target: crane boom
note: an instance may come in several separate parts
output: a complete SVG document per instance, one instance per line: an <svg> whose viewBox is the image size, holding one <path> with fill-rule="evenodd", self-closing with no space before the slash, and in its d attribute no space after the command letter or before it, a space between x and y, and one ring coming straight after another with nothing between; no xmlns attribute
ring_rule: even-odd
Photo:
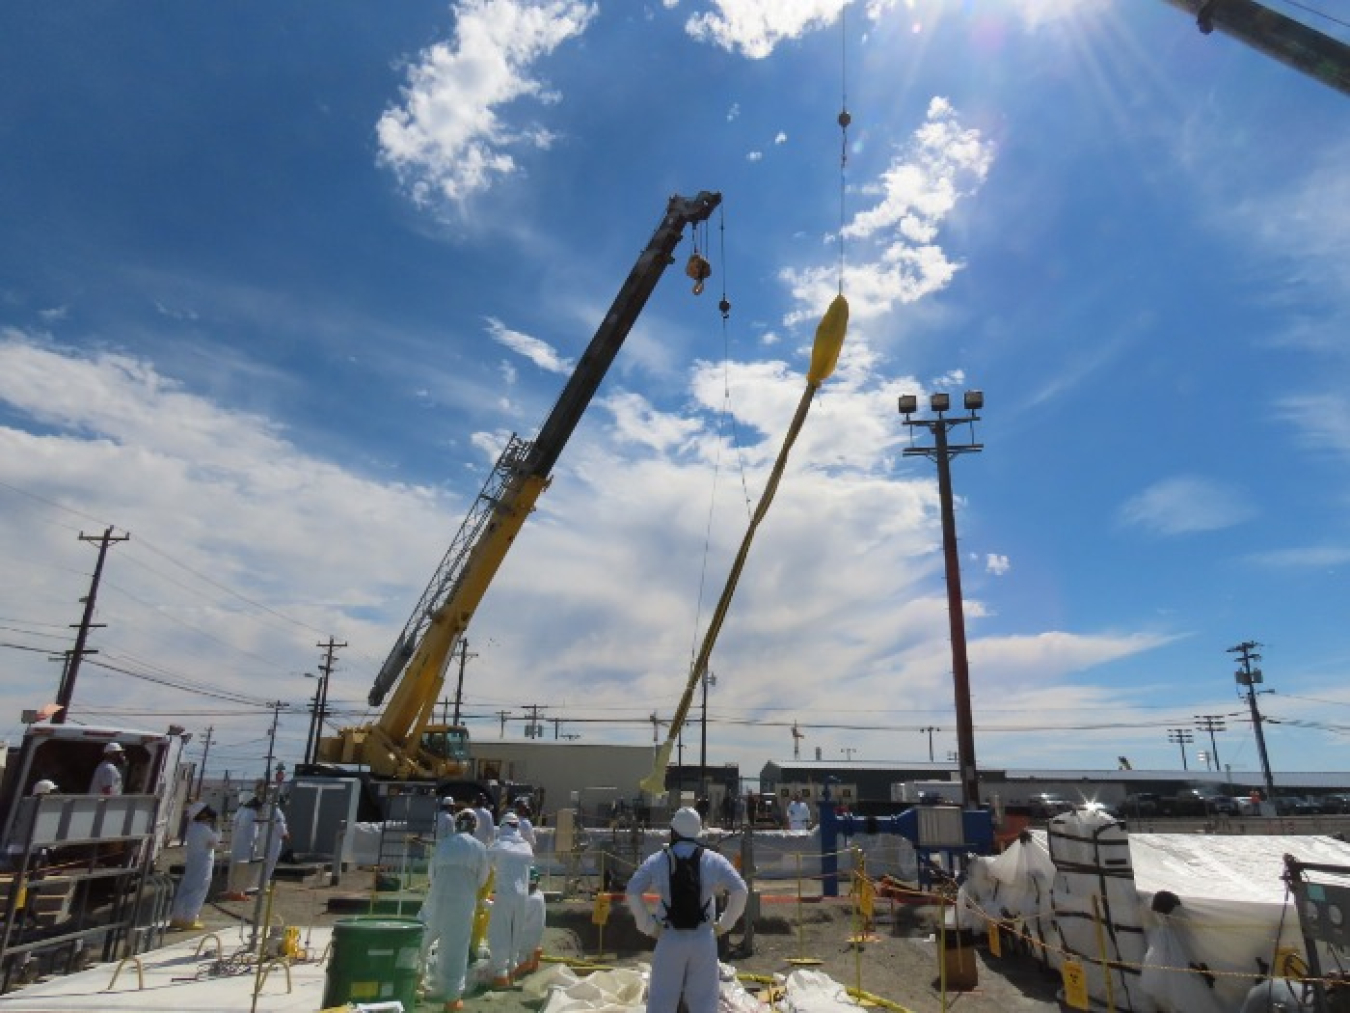
<svg viewBox="0 0 1350 1013"><path fill-rule="evenodd" d="M672 195L663 218L637 260L533 442L521 440L514 433L377 676L368 698L370 706L380 706L392 688L393 694L375 723L339 730L337 737L320 741L320 761L363 764L378 776L396 778L457 776L463 772L444 750L444 728L432 735L431 719L451 657L520 529L551 480L550 472L669 263L686 227L706 221L721 202L721 194L705 191L690 199Z"/></svg>
<svg viewBox="0 0 1350 1013"><path fill-rule="evenodd" d="M1255 0L1165 0L1170 4L1195 16L1198 27L1205 35L1217 29L1333 88L1350 95L1350 45L1287 16Z"/></svg>

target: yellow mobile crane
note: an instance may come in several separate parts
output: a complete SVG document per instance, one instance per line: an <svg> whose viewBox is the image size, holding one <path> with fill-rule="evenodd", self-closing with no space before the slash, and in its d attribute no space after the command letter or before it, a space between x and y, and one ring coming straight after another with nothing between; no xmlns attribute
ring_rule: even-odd
<svg viewBox="0 0 1350 1013"><path fill-rule="evenodd" d="M461 725L433 723L434 709L444 682L446 669L477 608L535 502L550 483L550 471L667 266L686 227L706 221L721 201L721 194L704 191L691 199L672 195L665 214L605 316L537 437L530 443L513 434L375 680L368 697L369 706L384 708L375 722L339 729L336 735L319 739L318 764L356 764L378 779L442 781L470 777L467 732ZM687 270L700 292L709 269L696 250Z"/></svg>

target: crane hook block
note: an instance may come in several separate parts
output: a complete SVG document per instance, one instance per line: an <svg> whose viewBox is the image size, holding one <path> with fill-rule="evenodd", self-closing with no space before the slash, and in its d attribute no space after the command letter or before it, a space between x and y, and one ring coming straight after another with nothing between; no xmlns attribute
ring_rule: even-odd
<svg viewBox="0 0 1350 1013"><path fill-rule="evenodd" d="M711 275L712 271L709 262L696 251L690 255L685 271L687 276L694 280L693 294L698 295L704 291L704 283Z"/></svg>

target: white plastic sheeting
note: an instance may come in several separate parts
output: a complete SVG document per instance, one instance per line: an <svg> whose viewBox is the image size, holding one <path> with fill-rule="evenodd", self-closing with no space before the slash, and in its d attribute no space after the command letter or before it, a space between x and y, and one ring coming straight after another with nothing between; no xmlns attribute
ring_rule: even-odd
<svg viewBox="0 0 1350 1013"><path fill-rule="evenodd" d="M581 977L566 965L552 965L529 977L522 984L523 999L530 1005L542 1002L542 1013L639 1013L645 1009L649 965L641 964L635 969L600 970ZM857 1013L859 1003L849 996L844 986L819 971L797 969L782 980L783 993L778 1008L789 1013ZM719 967L720 983L719 1013L771 1013L771 1008L750 992L738 981L734 967L722 963Z"/></svg>
<svg viewBox="0 0 1350 1013"><path fill-rule="evenodd" d="M1048 831L1034 830L995 858L974 859L963 890L961 924L978 930L988 917L1010 922L1028 937L1048 943L1048 962L1058 969L1067 952L1083 963L1091 997L1101 1006L1108 1000L1102 956L1121 965L1111 972L1111 1001L1120 1013L1240 1013L1262 970L1274 966L1277 948L1304 949L1298 915L1282 880L1286 853L1308 863L1350 867L1350 844L1328 837L1281 835L1132 834L1100 813L1081 811L1054 818ZM1323 955L1323 967L1337 967L1330 955Z"/></svg>

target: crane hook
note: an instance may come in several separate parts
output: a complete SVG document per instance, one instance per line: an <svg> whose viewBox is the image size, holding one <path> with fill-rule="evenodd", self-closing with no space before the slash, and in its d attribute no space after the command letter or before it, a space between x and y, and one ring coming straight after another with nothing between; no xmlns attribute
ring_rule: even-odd
<svg viewBox="0 0 1350 1013"><path fill-rule="evenodd" d="M695 281L693 288L693 294L698 295L704 291L705 281L711 276L712 272L709 262L696 251L690 255L685 271L686 275Z"/></svg>

